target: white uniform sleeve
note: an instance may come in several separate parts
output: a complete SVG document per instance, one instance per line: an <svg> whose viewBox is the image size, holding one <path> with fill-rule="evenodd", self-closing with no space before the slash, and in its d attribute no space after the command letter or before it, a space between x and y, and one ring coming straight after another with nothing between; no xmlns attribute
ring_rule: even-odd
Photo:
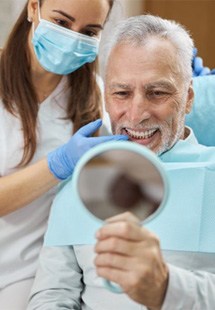
<svg viewBox="0 0 215 310"><path fill-rule="evenodd" d="M0 100L0 177L13 173L17 170L17 166L20 162L22 158L23 154L23 146L24 144L23 139L22 126L20 121L18 117L16 117L7 111Z"/></svg>
<svg viewBox="0 0 215 310"><path fill-rule="evenodd" d="M52 309L57 310L59 309L64 310L66 309L81 310L81 292L83 288L82 285L82 272L77 262L75 254L72 246L66 246L62 247L44 247L41 252L39 261L39 265L30 296L29 304L27 310L48 310Z"/></svg>
<svg viewBox="0 0 215 310"><path fill-rule="evenodd" d="M168 288L167 292L162 309L163 310L210 310L215 309L215 274L210 273L202 271L190 271L170 265L168 265L170 274Z"/></svg>

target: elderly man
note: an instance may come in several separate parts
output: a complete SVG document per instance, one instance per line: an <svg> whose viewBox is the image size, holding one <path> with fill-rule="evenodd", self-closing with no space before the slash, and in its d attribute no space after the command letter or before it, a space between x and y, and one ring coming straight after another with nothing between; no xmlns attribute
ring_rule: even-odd
<svg viewBox="0 0 215 310"><path fill-rule="evenodd" d="M158 237L145 228L138 225L138 219L127 213L112 218L97 233L97 243L94 249L89 245L81 246L45 247L41 253L40 264L30 300L28 309L79 309L108 310L113 309L130 310L141 309L184 310L197 309L212 310L215 306L215 274L214 254L207 258L208 269L198 268L200 262L193 255L174 252L171 256L161 250ZM113 35L106 68L105 95L107 110L110 116L113 134L127 134L130 140L145 146L160 156L166 156L182 139L189 144L197 143L191 129L185 127L185 116L191 109L194 96L192 86L192 70L191 66L193 43L188 33L178 24L156 17L146 15L127 19L119 24ZM113 294L105 288L97 275L117 283L122 287L124 294ZM97 252L95 258L93 252Z"/></svg>

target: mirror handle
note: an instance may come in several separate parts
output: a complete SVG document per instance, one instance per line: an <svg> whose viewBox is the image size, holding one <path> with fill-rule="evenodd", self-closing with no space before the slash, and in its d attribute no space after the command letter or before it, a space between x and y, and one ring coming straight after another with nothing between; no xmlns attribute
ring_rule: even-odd
<svg viewBox="0 0 215 310"><path fill-rule="evenodd" d="M123 293L123 289L119 286L121 285L119 285L114 282L110 281L106 279L103 279L104 285L107 289L114 293L120 294Z"/></svg>

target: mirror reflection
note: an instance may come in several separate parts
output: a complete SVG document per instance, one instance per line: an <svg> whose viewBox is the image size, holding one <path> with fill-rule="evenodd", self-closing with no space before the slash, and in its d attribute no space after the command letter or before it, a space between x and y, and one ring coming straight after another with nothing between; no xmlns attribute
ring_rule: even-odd
<svg viewBox="0 0 215 310"><path fill-rule="evenodd" d="M80 197L88 211L98 218L103 220L123 212L129 211L136 215L142 221L143 221L157 214L158 209L162 202L164 195L164 183L161 175L159 171L151 161L142 155L128 150L108 150L91 159L83 166L79 175L78 184L78 189Z"/></svg>

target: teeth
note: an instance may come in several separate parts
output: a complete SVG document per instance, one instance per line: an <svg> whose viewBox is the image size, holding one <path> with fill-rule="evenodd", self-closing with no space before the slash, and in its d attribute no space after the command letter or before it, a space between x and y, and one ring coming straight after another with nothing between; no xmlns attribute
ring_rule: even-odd
<svg viewBox="0 0 215 310"><path fill-rule="evenodd" d="M129 135L130 136L137 139L145 139L149 138L155 133L157 129L153 129L144 131L145 132L140 132L132 130L125 128L125 130Z"/></svg>

